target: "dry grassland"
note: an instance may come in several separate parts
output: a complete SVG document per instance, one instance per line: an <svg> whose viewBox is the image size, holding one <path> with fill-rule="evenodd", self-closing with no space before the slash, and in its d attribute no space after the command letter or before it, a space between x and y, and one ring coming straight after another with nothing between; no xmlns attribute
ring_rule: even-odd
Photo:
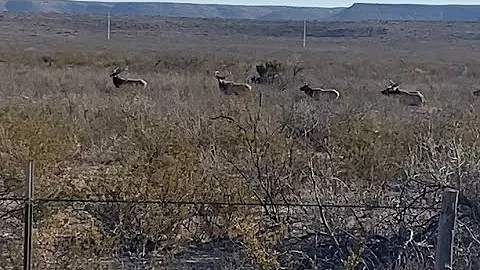
<svg viewBox="0 0 480 270"><path fill-rule="evenodd" d="M34 159L36 166L35 198L110 200L147 200L199 202L257 203L261 205L90 203L38 202L35 208L34 269L281 269L432 269L438 210L442 189L448 185L461 191L454 269L478 269L480 249L480 99L472 95L480 79L480 42L460 35L471 38L471 24L379 22L358 23L353 32L366 27L387 29L371 36L310 37L305 50L300 47L302 38L260 31L256 22L246 21L199 20L183 19L170 20L176 27L162 27L167 18L132 18L126 26L115 20L112 41L106 42L100 18L57 15L21 15L4 14L0 28L0 190L5 197L20 196L23 184L22 169L27 159ZM234 80L244 82L255 72L255 64L274 59L283 64L281 85L253 85L253 93L245 97L223 95L213 74L218 68L232 72ZM22 212L9 212L20 206L12 202L0 202L0 240L2 269L19 269L22 263ZM427 100L424 108L410 108L380 94L390 78L401 83L402 88L421 91ZM341 94L341 99L330 103L311 100L297 89L306 81L313 87L336 88ZM108 75L114 66L127 66L127 76L144 78L149 87L114 87ZM352 24L315 22L313 28L348 29ZM301 24L272 23L268 29L297 29ZM206 31L223 23L224 33L218 34ZM316 207L271 206L277 204L310 204ZM332 208L328 205L361 205L357 208ZM387 204L395 209L376 209ZM294 76L295 67L304 69Z"/></svg>

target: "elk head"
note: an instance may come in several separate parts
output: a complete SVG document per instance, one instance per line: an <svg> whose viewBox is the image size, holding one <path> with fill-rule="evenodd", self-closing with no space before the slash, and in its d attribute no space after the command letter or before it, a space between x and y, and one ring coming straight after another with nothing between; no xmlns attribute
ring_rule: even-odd
<svg viewBox="0 0 480 270"><path fill-rule="evenodd" d="M385 95L396 94L399 92L399 84L394 82L393 80L389 79L388 82L389 82L389 86L386 86L388 87L380 92Z"/></svg>
<svg viewBox="0 0 480 270"><path fill-rule="evenodd" d="M220 75L220 73L217 69L214 74L217 79L225 80L228 77L232 75L232 74L230 71L229 74L225 75Z"/></svg>
<svg viewBox="0 0 480 270"><path fill-rule="evenodd" d="M309 85L307 85L309 84L305 82L303 86L299 88L301 90L299 91L306 92L310 90L310 89Z"/></svg>
<svg viewBox="0 0 480 270"><path fill-rule="evenodd" d="M123 68L115 67L110 75L110 77L118 76L121 73L129 69L127 68L129 67Z"/></svg>

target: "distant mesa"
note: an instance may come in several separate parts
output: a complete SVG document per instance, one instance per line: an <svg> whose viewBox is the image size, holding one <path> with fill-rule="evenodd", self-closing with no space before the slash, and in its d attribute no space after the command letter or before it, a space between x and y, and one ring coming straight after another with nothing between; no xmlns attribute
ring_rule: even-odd
<svg viewBox="0 0 480 270"><path fill-rule="evenodd" d="M228 5L171 3L157 2L98 2L55 0L40 1L32 0L0 0L0 10L7 12L56 13L103 14L110 12L115 15L146 15L170 17L215 18L249 19L262 20L292 20L297 21L301 20L338 21L390 20L421 21L480 21L480 5L425 5L403 4L369 4L357 3L349 7L328 8L312 7L264 6L250 6Z"/></svg>
<svg viewBox="0 0 480 270"><path fill-rule="evenodd" d="M350 7L343 10L334 16L336 20L346 20L350 21L369 20L392 20L415 21L476 21L480 20L480 5L424 5L402 4L355 4Z"/></svg>

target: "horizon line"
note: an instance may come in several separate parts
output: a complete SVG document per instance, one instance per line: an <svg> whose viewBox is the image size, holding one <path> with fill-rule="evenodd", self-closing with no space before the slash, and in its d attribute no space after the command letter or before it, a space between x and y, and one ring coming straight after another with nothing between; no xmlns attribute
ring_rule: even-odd
<svg viewBox="0 0 480 270"><path fill-rule="evenodd" d="M182 2L160 1L141 1L134 1L130 0L124 1L87 0L47 0L41 2L46 2L50 1L54 2L61 1L84 2L93 2L110 4L123 3L150 4L173 4L196 5L206 5L229 6L252 7L287 7L310 8L323 8L327 9L346 8L361 4L368 5L377 5L400 6L404 5L421 6L480 6L480 3L470 4L443 4L421 3L377 3L355 2L348 6L322 6L302 5L268 4L245 4L223 3L200 3Z"/></svg>

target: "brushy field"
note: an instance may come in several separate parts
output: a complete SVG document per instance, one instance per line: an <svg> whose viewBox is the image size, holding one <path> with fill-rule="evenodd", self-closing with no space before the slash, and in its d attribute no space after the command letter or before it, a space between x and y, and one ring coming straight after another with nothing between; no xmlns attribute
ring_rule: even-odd
<svg viewBox="0 0 480 270"><path fill-rule="evenodd" d="M128 52L76 50L24 51L2 48L0 68L0 191L3 197L22 196L24 163L31 158L35 163L35 198L126 201L208 202L211 204L50 202L37 201L35 214L33 269L432 269L441 194L445 186L460 189L459 220L456 233L454 265L455 269L478 269L480 249L480 100L472 95L480 78L480 62L461 60L454 63L440 60L393 60L389 58L320 56L301 50L275 55L254 56L242 47L231 53L210 51L174 53L132 51ZM0 254L3 269L19 269L22 264L22 214L20 204L12 201L0 202ZM218 69L229 70L236 81L245 81L254 71L255 65L265 60L277 60L282 64L280 85L253 85L253 94L246 96L226 96L221 93L213 73ZM422 91L428 102L423 109L408 108L381 94L389 77L400 82L402 88ZM342 99L329 103L311 100L297 89L306 80L312 85L339 89ZM115 89L108 75L113 67L129 65L128 76L145 78L148 88L126 87ZM460 55L468 54L463 47Z"/></svg>

